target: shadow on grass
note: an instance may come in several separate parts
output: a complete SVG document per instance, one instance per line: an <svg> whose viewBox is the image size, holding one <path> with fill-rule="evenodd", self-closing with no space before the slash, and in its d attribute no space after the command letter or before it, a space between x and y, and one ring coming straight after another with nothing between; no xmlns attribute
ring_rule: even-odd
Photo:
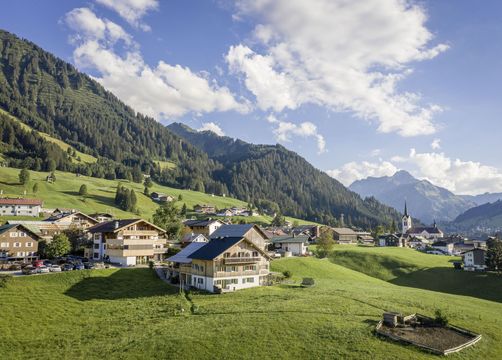
<svg viewBox="0 0 502 360"><path fill-rule="evenodd" d="M502 302L502 277L494 273L468 272L451 268L432 268L428 269L418 270L389 281L391 283L396 285L417 288L458 295L469 296L497 302Z"/></svg>
<svg viewBox="0 0 502 360"><path fill-rule="evenodd" d="M97 203L105 205L111 207L116 207L115 203L113 198L108 197L100 195L93 194L89 194L84 196L84 198L89 199L91 199ZM79 191L63 191L63 193L68 195L75 196L80 196L78 192Z"/></svg>
<svg viewBox="0 0 502 360"><path fill-rule="evenodd" d="M177 288L169 286L163 282L149 269L120 269L107 276L93 276L92 271L90 276L84 278L79 282L74 285L65 292L66 295L81 301L86 301L99 299L104 300L132 299L168 295L177 293Z"/></svg>
<svg viewBox="0 0 502 360"><path fill-rule="evenodd" d="M22 185L21 183L17 182L12 182L0 181L0 184L8 186L17 186Z"/></svg>

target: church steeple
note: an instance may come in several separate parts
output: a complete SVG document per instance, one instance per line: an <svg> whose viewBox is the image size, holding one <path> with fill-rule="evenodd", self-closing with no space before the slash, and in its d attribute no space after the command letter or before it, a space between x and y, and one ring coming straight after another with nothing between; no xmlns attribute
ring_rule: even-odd
<svg viewBox="0 0 502 360"><path fill-rule="evenodd" d="M402 221L402 233L405 234L412 228L412 219L408 212L407 206L407 202L405 200L404 216L403 214Z"/></svg>

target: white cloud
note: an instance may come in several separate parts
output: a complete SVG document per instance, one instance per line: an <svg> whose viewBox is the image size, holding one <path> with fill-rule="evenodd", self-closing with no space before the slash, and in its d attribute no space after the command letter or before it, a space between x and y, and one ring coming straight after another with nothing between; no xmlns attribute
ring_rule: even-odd
<svg viewBox="0 0 502 360"><path fill-rule="evenodd" d="M197 130L200 131L210 131L214 133L219 136L225 136L225 134L223 130L222 130L220 126L213 122L207 122L202 124L203 126Z"/></svg>
<svg viewBox="0 0 502 360"><path fill-rule="evenodd" d="M382 152L381 149L374 149L370 152L370 156L372 157L376 157L380 156L381 152Z"/></svg>
<svg viewBox="0 0 502 360"><path fill-rule="evenodd" d="M119 26L108 20L97 17L90 9L74 9L65 16L65 21L69 27L78 32L71 38L76 47L73 54L77 67L93 69L99 72L100 76L95 79L134 109L147 115L158 118L176 118L190 112L198 114L216 111L226 111L233 110L244 112L249 111L248 104L239 103L228 88L219 86L215 81L208 78L207 72L195 73L188 68L178 65L171 65L159 60L157 66L152 67L145 63L137 46L129 35ZM119 39L123 39L126 45L122 55L117 52L114 46Z"/></svg>
<svg viewBox="0 0 502 360"><path fill-rule="evenodd" d="M431 148L434 150L438 150L441 149L441 143L440 145L441 140L439 139L434 139L431 144Z"/></svg>
<svg viewBox="0 0 502 360"><path fill-rule="evenodd" d="M453 159L442 153L433 152L429 153L418 153L415 149L411 149L408 156L393 156L390 161L381 161L377 163L361 162L362 163L351 162L344 165L341 168L327 171L328 174L338 179L343 183L347 185L356 180L362 179L371 176L380 176L391 175L400 168L405 168L409 171L416 177L420 179L425 179L438 186L444 187L457 194L469 194L473 195L488 192L502 192L502 170L474 161L466 161L458 159Z"/></svg>
<svg viewBox="0 0 502 360"><path fill-rule="evenodd" d="M289 122L278 120L274 115L270 115L267 117L267 121L275 125L273 132L278 142L290 142L292 136L307 137L313 137L316 141L319 154L326 152L326 143L323 135L319 134L316 125L311 122L304 122L297 124Z"/></svg>
<svg viewBox="0 0 502 360"><path fill-rule="evenodd" d="M96 0L96 2L109 8L116 12L131 25L144 31L149 31L151 30L150 26L141 21L141 20L148 12L153 10L157 10L159 4L157 0Z"/></svg>
<svg viewBox="0 0 502 360"><path fill-rule="evenodd" d="M404 136L434 133L436 129L432 121L433 115L442 109L437 104L422 105L419 93L398 92L397 83L413 71L409 68L415 62L431 59L447 49L448 45L429 46L433 36L425 26L426 14L422 8L410 1L394 0L367 0L349 3L345 0L262 0L258 1L240 0L237 6L237 18L252 17L258 23L254 31L254 37L259 43L256 48L265 50L258 51L240 43L230 48L226 57L231 72L242 75L247 89L255 96L258 107L264 110L271 109L277 112L286 109L295 109L304 104L310 103L327 107L335 111L348 111L360 118L378 122L378 130L385 133L396 132Z"/></svg>
<svg viewBox="0 0 502 360"><path fill-rule="evenodd" d="M354 162L350 162L344 165L339 169L329 170L325 172L336 179L346 186L350 186L354 181L366 178L370 176L375 177L390 176L399 170L393 164L387 161L380 161L378 162L370 162L364 161L360 163Z"/></svg>

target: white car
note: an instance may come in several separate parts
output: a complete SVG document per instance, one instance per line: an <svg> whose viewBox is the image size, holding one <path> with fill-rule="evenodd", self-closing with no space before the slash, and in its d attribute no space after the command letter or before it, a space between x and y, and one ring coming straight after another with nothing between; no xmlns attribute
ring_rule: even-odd
<svg viewBox="0 0 502 360"><path fill-rule="evenodd" d="M50 271L48 267L46 266L41 266L37 268L37 272L40 273L49 273Z"/></svg>
<svg viewBox="0 0 502 360"><path fill-rule="evenodd" d="M50 265L49 271L52 272L60 272L62 271L60 266L56 265L52 265L51 267Z"/></svg>

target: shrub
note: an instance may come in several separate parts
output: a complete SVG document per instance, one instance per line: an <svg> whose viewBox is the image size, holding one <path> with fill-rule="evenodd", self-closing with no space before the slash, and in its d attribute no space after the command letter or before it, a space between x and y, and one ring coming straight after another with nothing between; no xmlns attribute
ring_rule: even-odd
<svg viewBox="0 0 502 360"><path fill-rule="evenodd" d="M1 274L0 277L0 288L6 288L9 281L11 280L12 276L10 275Z"/></svg>
<svg viewBox="0 0 502 360"><path fill-rule="evenodd" d="M282 273L286 279L288 279L292 277L292 272L288 270L283 271Z"/></svg>
<svg viewBox="0 0 502 360"><path fill-rule="evenodd" d="M153 270L154 268L155 262L151 260L150 260L148 264L149 264L149 268Z"/></svg>
<svg viewBox="0 0 502 360"><path fill-rule="evenodd" d="M435 312L435 315L434 324L438 326L444 327L448 326L449 321L446 314L445 314L439 309L438 308Z"/></svg>
<svg viewBox="0 0 502 360"><path fill-rule="evenodd" d="M315 280L312 278L303 278L301 285L303 287L310 287L315 285Z"/></svg>

